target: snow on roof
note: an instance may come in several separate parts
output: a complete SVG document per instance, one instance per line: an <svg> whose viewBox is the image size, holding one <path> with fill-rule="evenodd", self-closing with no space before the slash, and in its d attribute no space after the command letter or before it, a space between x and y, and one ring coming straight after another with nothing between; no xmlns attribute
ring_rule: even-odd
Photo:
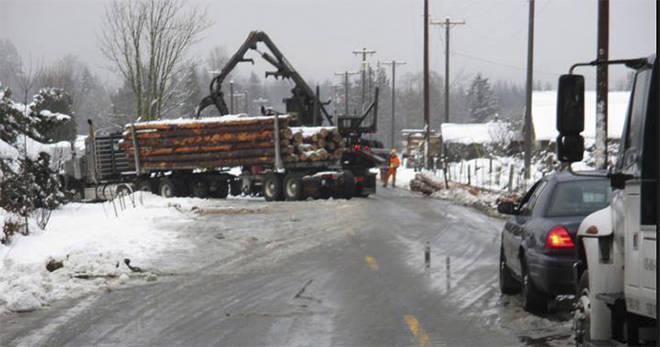
<svg viewBox="0 0 660 347"><path fill-rule="evenodd" d="M506 140L520 139L520 134L509 129L509 124L501 121L495 121L486 123L466 123L462 124L454 123L443 123L441 127L443 142L448 143L472 144L479 143L487 143L498 142Z"/></svg>
<svg viewBox="0 0 660 347"><path fill-rule="evenodd" d="M558 135L556 128L556 111L557 95L556 91L534 91L532 102L532 116L536 139L539 140L554 140ZM617 139L621 136L628 106L630 92L609 92L608 97L608 138ZM596 95L595 91L585 91L585 129L582 135L586 139L595 139L596 109Z"/></svg>

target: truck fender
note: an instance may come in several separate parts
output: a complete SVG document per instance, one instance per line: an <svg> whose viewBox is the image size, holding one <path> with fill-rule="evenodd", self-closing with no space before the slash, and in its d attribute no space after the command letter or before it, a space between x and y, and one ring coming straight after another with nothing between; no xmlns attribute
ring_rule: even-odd
<svg viewBox="0 0 660 347"><path fill-rule="evenodd" d="M605 237L613 234L612 222L611 207L609 206L589 215L583 220L578 229L578 238L587 237Z"/></svg>

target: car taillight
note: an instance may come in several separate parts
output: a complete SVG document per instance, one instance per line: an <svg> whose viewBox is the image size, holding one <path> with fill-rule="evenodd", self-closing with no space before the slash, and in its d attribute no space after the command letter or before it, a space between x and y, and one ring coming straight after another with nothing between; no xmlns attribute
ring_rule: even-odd
<svg viewBox="0 0 660 347"><path fill-rule="evenodd" d="M566 228L562 226L557 226L550 230L547 237L546 248L571 248L575 246Z"/></svg>
<svg viewBox="0 0 660 347"><path fill-rule="evenodd" d="M356 151L361 149L361 146L359 145L354 145L354 150L356 150Z"/></svg>

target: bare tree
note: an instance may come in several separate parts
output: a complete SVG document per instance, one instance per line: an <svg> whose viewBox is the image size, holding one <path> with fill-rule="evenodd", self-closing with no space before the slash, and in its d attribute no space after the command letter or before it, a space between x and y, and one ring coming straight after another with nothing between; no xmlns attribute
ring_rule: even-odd
<svg viewBox="0 0 660 347"><path fill-rule="evenodd" d="M182 70L186 54L191 45L197 41L199 36L210 24L208 17L197 7L186 10L184 0L147 0L127 1L115 0L107 9L100 40L103 53L110 60L111 64L129 84L136 98L136 117L145 120L157 119L172 106L176 104L177 98L174 77Z"/></svg>

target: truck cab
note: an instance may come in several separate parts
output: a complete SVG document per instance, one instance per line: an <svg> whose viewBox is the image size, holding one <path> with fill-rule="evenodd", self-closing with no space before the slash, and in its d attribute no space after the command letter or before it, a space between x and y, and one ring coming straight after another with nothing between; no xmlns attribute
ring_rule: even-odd
<svg viewBox="0 0 660 347"><path fill-rule="evenodd" d="M621 63L636 70L635 77L616 164L607 171L613 190L611 205L586 217L578 229L577 249L580 261L574 265L578 287L576 291L576 307L573 326L577 345L591 341L612 340L633 345L657 344L656 268L657 212L659 143L656 57L602 62L594 62L576 65L592 65ZM583 139L578 135L583 125L583 82L578 74L561 76L558 97L557 127L560 133L558 140L558 153L561 160L569 164L582 159Z"/></svg>

